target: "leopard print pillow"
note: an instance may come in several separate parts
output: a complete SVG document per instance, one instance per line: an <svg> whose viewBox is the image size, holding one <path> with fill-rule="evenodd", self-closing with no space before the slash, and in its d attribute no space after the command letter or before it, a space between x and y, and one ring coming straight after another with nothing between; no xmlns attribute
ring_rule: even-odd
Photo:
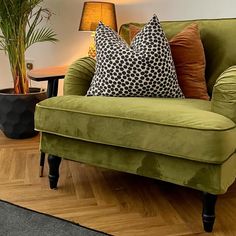
<svg viewBox="0 0 236 236"><path fill-rule="evenodd" d="M88 96L94 96L147 97L162 97L183 98L184 96L179 86L175 69L169 45L166 37L163 31L156 15L154 15L150 21L136 36L129 47L119 36L116 32L100 23L97 28L95 37L97 54L97 60L95 74L93 78L89 89L87 93Z"/></svg>

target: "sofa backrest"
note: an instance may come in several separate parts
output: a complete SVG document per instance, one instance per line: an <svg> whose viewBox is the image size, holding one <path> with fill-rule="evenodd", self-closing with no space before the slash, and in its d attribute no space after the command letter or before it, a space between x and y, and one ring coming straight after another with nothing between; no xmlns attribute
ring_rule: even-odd
<svg viewBox="0 0 236 236"><path fill-rule="evenodd" d="M213 87L218 76L226 69L233 65L236 65L236 18L234 19L219 19L199 20L177 21L169 21L161 22L162 27L165 32L167 38L170 39L188 25L194 22L198 24L200 31L201 37L205 52L206 62L206 79L209 93L211 96ZM129 24L133 24L137 26L143 26L146 24L132 23L121 25L120 31L120 35L129 43Z"/></svg>

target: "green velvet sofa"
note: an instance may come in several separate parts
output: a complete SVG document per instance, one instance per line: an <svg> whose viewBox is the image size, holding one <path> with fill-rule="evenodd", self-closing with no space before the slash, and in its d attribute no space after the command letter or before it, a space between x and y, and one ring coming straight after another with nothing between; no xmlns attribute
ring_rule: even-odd
<svg viewBox="0 0 236 236"><path fill-rule="evenodd" d="M86 97L85 94L88 89L95 70L95 61L87 57L79 59L71 65L65 77L64 90L64 96L50 98L37 104L35 116L35 127L41 134L40 150L48 155L50 188L56 188L59 175L59 167L61 158L72 160L97 166L153 178L192 188L203 191L203 208L202 217L205 231L212 231L215 218L215 206L217 195L225 193L230 185L234 182L236 174L236 68L236 49L235 45L236 33L236 19L218 19L216 20L197 20L200 30L206 56L206 76L208 91L211 97L211 101L194 99L144 98L98 97ZM161 22L167 37L169 39L193 21L179 21L177 22ZM127 23L120 28L120 34L128 41L129 27Z"/></svg>

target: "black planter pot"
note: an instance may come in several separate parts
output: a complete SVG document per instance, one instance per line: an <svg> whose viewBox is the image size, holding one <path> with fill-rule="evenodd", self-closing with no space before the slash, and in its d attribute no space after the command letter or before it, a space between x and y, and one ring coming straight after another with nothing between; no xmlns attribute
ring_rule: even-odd
<svg viewBox="0 0 236 236"><path fill-rule="evenodd" d="M34 113L36 104L41 101L47 98L46 91L40 92L40 88L30 88L30 93L25 95L23 94L14 94L12 89L4 89L0 90L0 128L3 132L8 138L19 139L27 138L35 136L38 132L34 130Z"/></svg>

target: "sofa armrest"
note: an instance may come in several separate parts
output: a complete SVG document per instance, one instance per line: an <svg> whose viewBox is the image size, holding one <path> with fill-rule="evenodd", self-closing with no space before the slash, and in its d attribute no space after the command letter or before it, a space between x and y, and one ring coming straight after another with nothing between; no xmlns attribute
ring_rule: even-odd
<svg viewBox="0 0 236 236"><path fill-rule="evenodd" d="M215 84L213 88L213 91L211 103L211 107L213 112L218 113L224 116L229 118L236 123L236 66L232 66L226 70L220 75Z"/></svg>
<svg viewBox="0 0 236 236"><path fill-rule="evenodd" d="M93 76L95 71L95 67L96 61L93 59L89 57L85 57L77 60L73 63L69 67L65 77L64 84L64 95L85 95L90 85Z"/></svg>

